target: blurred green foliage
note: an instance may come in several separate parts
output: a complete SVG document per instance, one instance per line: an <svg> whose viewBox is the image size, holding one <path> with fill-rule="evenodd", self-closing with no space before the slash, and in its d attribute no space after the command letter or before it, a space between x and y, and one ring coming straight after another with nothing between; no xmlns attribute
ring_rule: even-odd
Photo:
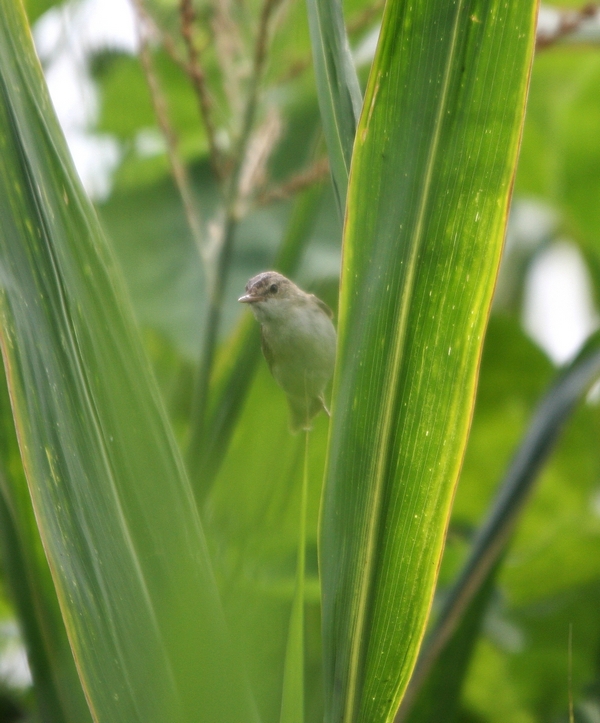
<svg viewBox="0 0 600 723"><path fill-rule="evenodd" d="M506 557L468 673L458 719L464 723L527 723L568 720L568 630L573 625L572 685L579 722L600 720L600 406L595 402L581 405L538 483ZM98 212L118 258L166 404L183 443L192 382L191 365L199 351L206 300L202 269L170 171L144 75L136 57L106 49L86 59L99 94L99 114L90 131L110 134L119 141L122 156L109 197L98 204ZM262 363L247 396L227 457L207 497L203 513L228 620L241 645L263 722L277 721L281 681L279 662L284 652L295 571L302 440L289 435L284 398ZM565 235L583 254L592 278L596 302L600 301L600 48L555 46L537 54L535 61L514 198L541 201L558 215L554 238ZM521 330L519 303L493 313L487 335L474 420L455 505L439 585L443 594L464 559L469 541L524 430L535 405L553 376L552 363ZM282 130L267 167L267 186L278 185L309 166L321 141L313 74L308 67L310 47L304 4L295 1L281 6L259 111L259 125L273 108ZM204 221L214 215L219 192L209 170L206 138L188 78L164 51L157 50L153 58L183 159L188 164L194 195ZM251 209L238 226L224 310L221 342L234 330L243 311L236 302L248 277L270 266L291 216L292 198ZM322 694L317 569L317 521L328 424L320 418L311 440L306 616L306 721L319 721ZM308 288L335 304L341 230L332 189L328 186L321 198L319 216L309 234L298 278ZM372 2L353 0L344 6L354 48L377 25L378 11L365 15ZM225 147L230 140L226 107L233 99L220 90L214 46L207 46L206 67ZM178 29L176 2L156 0L148 6L159 25L175 35ZM31 23L59 3L48 0L26 0ZM232 6L252 28L258 14L256 1ZM215 9L208 3L198 3L199 19L210 25ZM540 249L533 245L518 263L527 269ZM526 273L511 269L522 280L514 292L520 301ZM144 138L159 144L159 151L144 151ZM232 62L240 64L240 84L244 84L244 65L234 53ZM247 51L248 38L236 39ZM1 612L8 605L2 589ZM562 4L579 7L579 0Z"/></svg>
<svg viewBox="0 0 600 723"><path fill-rule="evenodd" d="M515 188L516 194L543 200L559 214L559 231L575 241L585 256L595 280L595 294L600 282L600 146L598 142L598 129L600 125L600 105L598 101L598 88L600 84L600 55L596 48L558 47L542 52L535 59L522 150Z"/></svg>

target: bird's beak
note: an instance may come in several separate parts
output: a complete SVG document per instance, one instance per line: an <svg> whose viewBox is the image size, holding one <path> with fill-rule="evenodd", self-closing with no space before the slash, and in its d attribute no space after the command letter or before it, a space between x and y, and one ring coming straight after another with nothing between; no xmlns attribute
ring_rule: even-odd
<svg viewBox="0 0 600 723"><path fill-rule="evenodd" d="M262 297L249 294L248 294L241 296L238 300L238 302L245 303L254 303L261 300L261 298Z"/></svg>

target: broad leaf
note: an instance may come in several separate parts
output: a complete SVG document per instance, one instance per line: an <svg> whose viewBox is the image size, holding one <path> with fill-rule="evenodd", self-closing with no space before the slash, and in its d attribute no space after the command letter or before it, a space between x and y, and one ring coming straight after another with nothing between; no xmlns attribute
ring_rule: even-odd
<svg viewBox="0 0 600 723"><path fill-rule="evenodd" d="M480 636L482 623L495 589L495 568L492 575L488 576L477 592L460 623L442 651L431 674L426 680L411 708L405 711L405 704L410 695L406 695L393 723L428 723L442 720L446 723L454 723L457 717L463 685L476 644Z"/></svg>
<svg viewBox="0 0 600 723"><path fill-rule="evenodd" d="M91 205L81 190L50 104L20 6L11 0L0 0L0 257L1 269L0 338L21 452L40 532L49 561L67 631L94 719L105 723L229 721L256 719L226 632L201 526L188 482L134 326L129 304Z"/></svg>
<svg viewBox="0 0 600 723"><path fill-rule="evenodd" d="M348 195L340 303L339 344L321 538L326 708L327 723L391 720L413 668L430 607L451 504L469 429L484 331L498 267L521 130L535 28L535 1L507 3L499 0L416 3L393 0L386 7L378 49L371 73L355 144Z"/></svg>

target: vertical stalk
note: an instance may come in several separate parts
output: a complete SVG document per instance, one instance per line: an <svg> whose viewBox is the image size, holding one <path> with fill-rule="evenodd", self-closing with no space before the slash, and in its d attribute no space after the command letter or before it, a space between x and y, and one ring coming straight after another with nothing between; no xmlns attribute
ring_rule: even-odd
<svg viewBox="0 0 600 723"><path fill-rule="evenodd" d="M179 8L180 18L180 31L187 50L188 56L187 72L191 81L198 100L200 115L205 128L209 149L210 161L217 180L222 179L222 168L221 157L216 140L216 130L212 114L212 104L210 95L207 85L205 72L200 61L200 54L195 44L193 35L195 16L195 12L192 0L180 0Z"/></svg>
<svg viewBox="0 0 600 723"><path fill-rule="evenodd" d="M200 217L194 199L186 168L179 155L177 145L177 138L169 119L166 100L160 86L153 64L146 31L142 28L142 23L146 22L142 0L134 0L134 5L137 11L139 22L140 60L149 90L154 112L166 145L167 154L172 175L183 204L186 219L203 266L207 266L206 246L203 240ZM204 269L208 277L208 269Z"/></svg>
<svg viewBox="0 0 600 723"><path fill-rule="evenodd" d="M223 297L230 268L236 228L239 218L238 209L241 173L246 159L246 153L252 129L254 125L258 103L258 95L267 55L269 22L279 0L265 0L261 13L254 54L253 71L240 134L230 176L225 185L225 215L221 240L218 249L214 282L209 290L209 303L205 330L199 366L194 389L188 449L188 465L192 478L197 475L201 461L201 443L206 415L210 380L221 317Z"/></svg>
<svg viewBox="0 0 600 723"><path fill-rule="evenodd" d="M569 718L569 723L575 723L573 697L572 674L572 642L573 624L572 621L569 625L568 644L568 696Z"/></svg>
<svg viewBox="0 0 600 723"><path fill-rule="evenodd" d="M299 535L296 580L288 636L285 660L280 723L303 723L304 719L304 604L305 570L306 527L308 489L308 475L309 429L305 431L305 440L303 478L301 496Z"/></svg>

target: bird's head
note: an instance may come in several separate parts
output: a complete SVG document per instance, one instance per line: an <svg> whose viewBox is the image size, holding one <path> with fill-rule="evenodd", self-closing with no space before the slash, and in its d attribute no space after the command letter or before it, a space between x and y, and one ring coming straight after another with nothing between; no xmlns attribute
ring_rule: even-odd
<svg viewBox="0 0 600 723"><path fill-rule="evenodd" d="M258 320L265 320L284 313L289 304L298 302L307 295L292 282L284 276L274 271L267 271L259 274L250 279L245 288L246 293L238 299L239 302L249 304Z"/></svg>

